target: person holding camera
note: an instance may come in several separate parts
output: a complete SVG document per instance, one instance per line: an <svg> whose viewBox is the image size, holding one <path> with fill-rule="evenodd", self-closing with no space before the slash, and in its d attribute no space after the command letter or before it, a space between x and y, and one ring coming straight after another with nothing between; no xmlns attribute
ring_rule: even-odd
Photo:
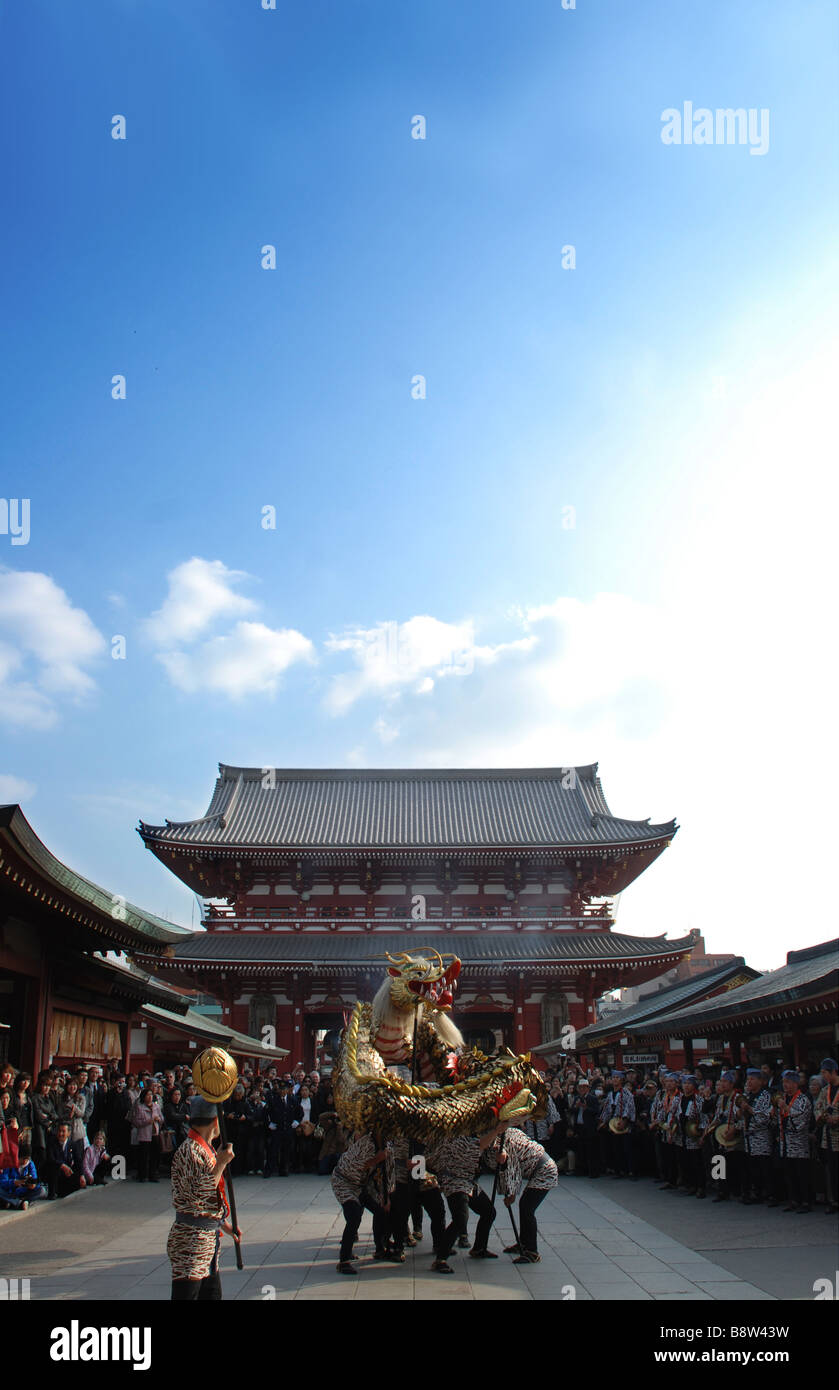
<svg viewBox="0 0 839 1390"><path fill-rule="evenodd" d="M31 1148L25 1140L19 1144L18 1165L4 1170L0 1176L0 1204L10 1209L26 1210L31 1201L46 1197L46 1191L38 1176L36 1168L31 1157Z"/></svg>

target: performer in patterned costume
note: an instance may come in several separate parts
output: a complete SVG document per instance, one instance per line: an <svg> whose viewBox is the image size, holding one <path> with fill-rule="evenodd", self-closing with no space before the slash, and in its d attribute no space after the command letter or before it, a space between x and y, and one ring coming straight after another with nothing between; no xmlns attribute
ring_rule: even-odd
<svg viewBox="0 0 839 1390"><path fill-rule="evenodd" d="M679 1159L681 1147L681 1120L682 1094L679 1088L681 1080L680 1074L675 1072L667 1072L664 1078L664 1093L658 1113L659 1131L661 1146L660 1152L664 1180L662 1190L677 1189L679 1180Z"/></svg>
<svg viewBox="0 0 839 1390"><path fill-rule="evenodd" d="M744 1116L740 1107L741 1095L736 1092L737 1073L730 1070L722 1073L718 1084L719 1090L715 1111L705 1138L712 1146L713 1158L724 1157L723 1177L716 1179L717 1189L714 1202L728 1201L733 1193L736 1197L742 1194L745 1156L744 1145ZM722 1144L718 1132L722 1128L726 1143Z"/></svg>
<svg viewBox="0 0 839 1390"><path fill-rule="evenodd" d="M744 1116L744 1139L746 1155L746 1167L744 1189L742 1200L744 1204L767 1201L772 1197L772 1162L773 1144L771 1095L759 1068L749 1068L746 1072L746 1091L741 1100L741 1109Z"/></svg>
<svg viewBox="0 0 839 1390"><path fill-rule="evenodd" d="M481 1153L494 1142L497 1131L493 1129L481 1137L455 1137L444 1140L430 1149L427 1158L428 1166L435 1174L448 1203L451 1217L442 1246L432 1266L438 1272L453 1272L448 1260L456 1243L462 1244L467 1232L469 1209L479 1216L474 1247L471 1252L472 1258L498 1258L487 1248L490 1231L496 1215L495 1209L487 1194L477 1185L477 1176Z"/></svg>
<svg viewBox="0 0 839 1390"><path fill-rule="evenodd" d="M706 1123L706 1117L703 1113L696 1076L686 1072L681 1078L682 1090L679 1115L681 1147L679 1153L680 1171L683 1187L688 1195L694 1195L700 1198L705 1198L705 1176L701 1150L702 1137Z"/></svg>
<svg viewBox="0 0 839 1390"><path fill-rule="evenodd" d="M839 1203L839 1065L835 1059L825 1058L820 1065L823 1086L815 1106L816 1131L818 1136L819 1154L825 1169L826 1211L829 1215L835 1214Z"/></svg>
<svg viewBox="0 0 839 1390"><path fill-rule="evenodd" d="M783 1209L788 1212L806 1213L811 1211L808 1189L809 1133L811 1106L809 1097L799 1089L800 1080L798 1071L786 1070L781 1074L784 1094L777 1108L777 1122L779 1134L779 1154L787 1188L788 1205Z"/></svg>
<svg viewBox="0 0 839 1390"><path fill-rule="evenodd" d="M376 1258L394 1258L399 1262L404 1261L404 1253L399 1252L393 1257L387 1248L389 1220L389 1189L394 1185L393 1160L386 1149L377 1146L372 1135L356 1132L346 1150L341 1156L331 1176L331 1182L334 1194L342 1208L345 1220L337 1269L342 1275L356 1275L358 1271L352 1264L352 1252L364 1210L370 1211L373 1217L373 1230Z"/></svg>
<svg viewBox="0 0 839 1390"><path fill-rule="evenodd" d="M664 1150L664 1128L667 1118L667 1108L670 1097L666 1089L657 1090L650 1106L648 1120L649 1130L653 1139L655 1162L658 1181L658 1185L662 1187L668 1183Z"/></svg>
<svg viewBox="0 0 839 1390"><path fill-rule="evenodd" d="M521 1182L527 1183L519 1205L521 1244L505 1248L505 1253L514 1253L517 1257L513 1263L523 1264L539 1262L537 1228L535 1212L549 1190L557 1185L558 1177L556 1165L541 1145L527 1138L520 1129L510 1128L508 1122L503 1122L495 1132L503 1139L498 1148L492 1143L486 1149L485 1160L491 1169L499 1168L499 1188L504 1195L506 1206L513 1207Z"/></svg>
<svg viewBox="0 0 839 1390"><path fill-rule="evenodd" d="M614 1177L622 1177L626 1173L635 1180L632 1132L636 1119L635 1099L630 1087L626 1084L623 1070L612 1071L612 1079L617 1083L612 1091L606 1096L601 1110L600 1125L608 1131L607 1148ZM623 1127L622 1132L616 1133L609 1129L611 1120L618 1120Z"/></svg>
<svg viewBox="0 0 839 1390"><path fill-rule="evenodd" d="M402 1135L388 1142L387 1147L392 1159L390 1227L391 1238L395 1253L403 1253L409 1234L408 1227L416 1199L420 1205L420 1213L424 1209L430 1218L433 1249L436 1258L445 1260L445 1210L441 1191L430 1171L425 1178L415 1177L412 1162L420 1147Z"/></svg>
<svg viewBox="0 0 839 1390"><path fill-rule="evenodd" d="M174 1153L171 1170L172 1198L176 1216L167 1241L167 1253L172 1265L172 1301L214 1301L223 1298L218 1263L221 1232L240 1240L240 1230L234 1231L228 1220L229 1208L224 1185L224 1172L234 1155L230 1143L216 1154L210 1143L219 1133L217 1105L196 1095L190 1102L190 1129L187 1138Z"/></svg>

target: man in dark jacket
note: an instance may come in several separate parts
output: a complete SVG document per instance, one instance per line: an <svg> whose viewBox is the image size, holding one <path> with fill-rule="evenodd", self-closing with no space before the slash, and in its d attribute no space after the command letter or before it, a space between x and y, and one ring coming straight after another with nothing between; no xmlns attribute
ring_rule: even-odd
<svg viewBox="0 0 839 1390"><path fill-rule="evenodd" d="M107 1150L113 1157L124 1156L127 1160L131 1143L131 1126L129 1116L132 1105L131 1097L127 1092L124 1077L118 1075L113 1080L112 1087L105 1099L105 1114L107 1125Z"/></svg>
<svg viewBox="0 0 839 1390"><path fill-rule="evenodd" d="M293 1143L293 1122L297 1116L298 1106L291 1092L291 1084L282 1082L277 1089L272 1089L266 1096L269 1138L264 1177L269 1178L276 1164L280 1176L287 1176Z"/></svg>
<svg viewBox="0 0 839 1390"><path fill-rule="evenodd" d="M47 1149L47 1171L50 1197L56 1196L60 1198L87 1186L78 1159L77 1151L70 1139L70 1126L62 1121L58 1126L57 1133L49 1137Z"/></svg>
<svg viewBox="0 0 839 1390"><path fill-rule="evenodd" d="M231 1175L236 1176L247 1171L248 1146L250 1137L250 1124L253 1108L245 1093L244 1085L240 1082L236 1086L232 1095L223 1105L227 1137L233 1146L235 1156L230 1168Z"/></svg>
<svg viewBox="0 0 839 1390"><path fill-rule="evenodd" d="M50 1077L48 1072L42 1072L39 1076L32 1098L33 1123L32 1130L32 1159L40 1175L45 1171L46 1154L48 1139L57 1124L57 1112L50 1090Z"/></svg>
<svg viewBox="0 0 839 1390"><path fill-rule="evenodd" d="M87 1121L87 1132L91 1144L95 1135L104 1129L106 1117L105 1110L108 1091L101 1079L98 1067L92 1065L89 1070L87 1082L83 1089L90 1098L89 1108L90 1112Z"/></svg>
<svg viewBox="0 0 839 1390"><path fill-rule="evenodd" d="M598 1132L598 1127L601 1103L592 1093L588 1078L582 1077L577 1081L577 1094L570 1099L568 1111L569 1127L573 1129L573 1137L571 1143L576 1159L576 1171L581 1175L586 1174L591 1178L598 1178L601 1172L600 1155L600 1138Z"/></svg>

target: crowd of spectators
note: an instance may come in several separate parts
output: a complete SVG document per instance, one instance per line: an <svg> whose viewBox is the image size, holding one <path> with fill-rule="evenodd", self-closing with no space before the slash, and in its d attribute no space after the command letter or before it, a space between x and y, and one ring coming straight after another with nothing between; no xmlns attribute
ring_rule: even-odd
<svg viewBox="0 0 839 1390"><path fill-rule="evenodd" d="M718 1080L686 1072L588 1069L570 1061L546 1073L550 1102L546 1118L523 1125L526 1133L545 1146L562 1177L654 1178L665 1191L775 1205L788 1198L787 1210L810 1211L822 1198L829 1212L837 1211L837 1154L839 1150L839 1073L826 1066L816 1076L764 1067L726 1070ZM162 1071L121 1074L117 1067L46 1068L36 1079L7 1065L0 1073L0 1205L21 1210L39 1198L57 1198L106 1181L120 1162L119 1176L154 1183L189 1129L188 1102L195 1092L189 1063ZM349 1142L336 1113L330 1077L298 1066L286 1073L273 1066L259 1071L246 1063L232 1096L223 1104L227 1137L234 1149L233 1175L285 1176L291 1173L330 1174ZM712 1160L725 1154L725 1178L719 1180Z"/></svg>
<svg viewBox="0 0 839 1390"><path fill-rule="evenodd" d="M105 1181L114 1174L156 1184L170 1156L188 1134L188 1104L195 1091L189 1063L160 1072L121 1073L117 1067L46 1068L34 1082L30 1074L6 1064L0 1071L0 1209L23 1210L39 1198L56 1199ZM301 1067L281 1075L274 1066L261 1075L246 1064L232 1097L223 1105L228 1138L237 1153L232 1172L286 1175L290 1172L329 1174L348 1143L336 1114L329 1079Z"/></svg>
<svg viewBox="0 0 839 1390"><path fill-rule="evenodd" d="M826 1058L817 1074L768 1066L725 1068L718 1078L691 1072L584 1069L572 1062L546 1073L551 1103L547 1119L523 1127L543 1144L556 1162L560 1176L656 1179L662 1190L721 1201L736 1199L745 1204L764 1203L800 1213L810 1212L822 1199L829 1215L837 1212L837 1164L839 1157L839 1077L835 1059Z"/></svg>
<svg viewBox="0 0 839 1390"><path fill-rule="evenodd" d="M70 1193L105 1183L119 1158L123 1165L122 1175L156 1182L164 1125L161 1081L147 1074L122 1076L115 1068L104 1069L93 1064L70 1071L53 1066L43 1070L36 1078L7 1064L0 1071L0 1207L24 1211L35 1199L61 1199Z"/></svg>

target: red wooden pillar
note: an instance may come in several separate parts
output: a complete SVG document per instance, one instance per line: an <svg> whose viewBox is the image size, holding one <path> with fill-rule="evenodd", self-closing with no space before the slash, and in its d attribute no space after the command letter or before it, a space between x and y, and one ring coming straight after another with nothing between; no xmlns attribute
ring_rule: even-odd
<svg viewBox="0 0 839 1390"><path fill-rule="evenodd" d="M236 991L235 984L226 981L224 985L218 992L218 996L222 1004L222 1022L229 1027L233 1027L233 1008Z"/></svg>
<svg viewBox="0 0 839 1390"><path fill-rule="evenodd" d="M20 1064L30 1069L34 1078L48 1065L49 1031L51 1020L50 995L51 980L47 956L42 956L38 977L26 977L24 984L26 995L22 1018Z"/></svg>
<svg viewBox="0 0 839 1390"><path fill-rule="evenodd" d="M278 1046L288 1050L290 1056L277 1064L279 1072L289 1071L294 1064L292 1057L295 1047L294 1016L293 996L288 1002L279 1002L277 1008L277 1040Z"/></svg>
<svg viewBox="0 0 839 1390"><path fill-rule="evenodd" d="M525 1028L524 1010L525 1006L525 981L523 975L517 974L513 982L514 1020L513 1028L514 1032L514 1044L513 1049L516 1053L520 1053L524 1050Z"/></svg>
<svg viewBox="0 0 839 1390"><path fill-rule="evenodd" d="M292 985L292 1001L293 1019L291 1055L288 1060L289 1070L300 1063L307 1067L308 1040L305 1029L305 1001L311 991L311 985L308 977L294 975Z"/></svg>
<svg viewBox="0 0 839 1390"><path fill-rule="evenodd" d="M594 977L590 974L584 977L582 989L584 1018L583 1027L587 1027L594 1022Z"/></svg>

